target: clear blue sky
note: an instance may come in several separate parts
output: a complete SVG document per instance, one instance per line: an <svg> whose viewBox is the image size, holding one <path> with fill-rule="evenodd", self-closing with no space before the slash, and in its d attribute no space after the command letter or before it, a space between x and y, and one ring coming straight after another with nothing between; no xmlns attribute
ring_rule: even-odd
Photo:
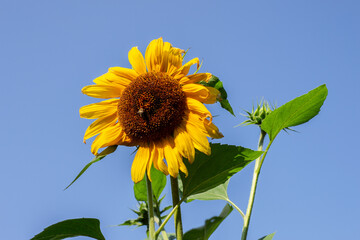
<svg viewBox="0 0 360 240"><path fill-rule="evenodd" d="M143 228L111 227L135 216L129 210L137 205L132 192L133 185L130 175L133 148L119 147L115 153L92 167L67 191L62 190L92 158L89 144L82 144L83 133L91 121L79 117L79 107L97 101L82 94L80 89L112 66L131 67L126 56L132 46L138 46L143 53L150 40L161 36L175 46L185 49L190 48L187 58L198 57L204 60L202 71L207 71L221 77L237 117L233 117L216 105L209 108L218 117L214 120L225 136L220 142L256 148L259 130L255 127L232 128L245 119L239 115L242 109L250 109L252 104L263 97L280 105L324 83L328 85L329 95L319 115L308 124L294 128L301 133L281 133L270 151L262 170L249 235L251 240L276 231L275 240L325 239L329 240L354 239L359 237L360 165L357 152L359 129L356 121L360 118L358 97L360 74L360 1L305 0L297 1L177 1L95 1L91 0L65 1L21 1L2 0L0 10L0 66L2 89L0 96L1 119L0 218L1 239L14 240L29 239L49 225L68 218L91 217L100 219L103 233L107 239L141 239L145 237ZM185 230L202 225L205 218L218 214L224 205L221 201L195 202L182 206ZM230 198L242 208L246 208L252 173L252 165L231 179L229 187ZM212 239L240 239L242 222L240 215L234 211L216 231Z"/></svg>

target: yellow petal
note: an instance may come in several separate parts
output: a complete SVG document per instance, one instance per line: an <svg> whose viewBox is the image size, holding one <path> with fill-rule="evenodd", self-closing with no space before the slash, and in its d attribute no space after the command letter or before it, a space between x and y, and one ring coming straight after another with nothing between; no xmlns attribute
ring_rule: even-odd
<svg viewBox="0 0 360 240"><path fill-rule="evenodd" d="M157 158L154 157L153 161L154 165L155 168L167 175L169 174L167 165L165 164L164 159L164 155L163 144L161 143L156 143L155 146L155 151L157 151Z"/></svg>
<svg viewBox="0 0 360 240"><path fill-rule="evenodd" d="M189 75L180 79L180 84L197 83L201 81L206 81L206 82L211 78L212 74L208 73L199 73L195 74Z"/></svg>
<svg viewBox="0 0 360 240"><path fill-rule="evenodd" d="M161 54L162 52L163 42L162 38L160 38L152 41L151 41L146 50L145 55L146 62L147 68L149 72L159 72L160 70L162 60L162 56Z"/></svg>
<svg viewBox="0 0 360 240"><path fill-rule="evenodd" d="M204 126L202 126L197 123L192 119L189 119L186 123L186 128L187 132L190 136L193 141L194 147L200 151L208 155L212 154L211 153L211 149L208 141L206 135L203 130Z"/></svg>
<svg viewBox="0 0 360 240"><path fill-rule="evenodd" d="M187 104L190 111L197 113L204 118L210 117L210 118L212 117L211 114L205 106L199 101L195 99L191 98L187 98Z"/></svg>
<svg viewBox="0 0 360 240"><path fill-rule="evenodd" d="M185 51L181 49L172 47L169 52L168 59L168 64L167 71L169 75L172 75L177 69L181 68L182 64L182 59L183 59L182 55Z"/></svg>
<svg viewBox="0 0 360 240"><path fill-rule="evenodd" d="M204 125L209 137L217 139L219 139L223 137L224 137L222 133L219 130L216 125L215 125L207 119L204 119Z"/></svg>
<svg viewBox="0 0 360 240"><path fill-rule="evenodd" d="M190 164L191 163L194 161L195 155L195 149L192 140L190 136L186 131L186 129L185 125L183 125L174 130L174 138L175 144L180 154L189 160Z"/></svg>
<svg viewBox="0 0 360 240"><path fill-rule="evenodd" d="M185 93L186 97L189 97L197 100L201 102L205 102L210 97L210 93L208 89L206 87L199 84L187 84L182 86L182 89Z"/></svg>
<svg viewBox="0 0 360 240"><path fill-rule="evenodd" d="M114 145L119 145L119 141L121 140L123 134L124 134L122 129L119 123L116 123L118 124L109 127L100 133L95 139L92 144L91 148L92 154L97 155L99 149L105 147L106 147Z"/></svg>
<svg viewBox="0 0 360 240"><path fill-rule="evenodd" d="M120 99L110 99L97 103L91 104L81 107L79 111L80 113L80 117L83 118L94 119L103 117L111 115L117 112L117 107L119 100Z"/></svg>
<svg viewBox="0 0 360 240"><path fill-rule="evenodd" d="M213 104L217 102L220 97L221 94L220 94L219 90L215 89L217 88L209 87L205 87L207 88L209 92L209 96L208 97L204 102L206 104Z"/></svg>
<svg viewBox="0 0 360 240"><path fill-rule="evenodd" d="M147 164L147 175L150 181L152 181L151 176L151 168L154 161L155 159L155 162L158 158L158 152L156 148L155 148L153 143L151 143L150 146L150 155L149 160Z"/></svg>
<svg viewBox="0 0 360 240"><path fill-rule="evenodd" d="M181 162L181 157L176 148L174 144L172 139L167 139L164 144L164 153L166 161L168 166L168 170L170 175L175 178L178 176L179 168L179 158Z"/></svg>
<svg viewBox="0 0 360 240"><path fill-rule="evenodd" d="M145 62L144 58L140 51L139 51L137 47L133 47L129 52L128 55L129 61L133 68L138 74L142 74L146 73L146 69Z"/></svg>
<svg viewBox="0 0 360 240"><path fill-rule="evenodd" d="M112 125L116 123L117 119L117 116L116 111L114 114L100 118L93 122L87 129L84 136L84 143L85 141L85 140L90 138L98 134L103 130Z"/></svg>
<svg viewBox="0 0 360 240"><path fill-rule="evenodd" d="M111 69L110 67L108 71L117 75L124 78L131 80L135 80L139 75L135 70L126 68L118 67L112 67Z"/></svg>
<svg viewBox="0 0 360 240"><path fill-rule="evenodd" d="M131 170L131 174L133 182L136 183L140 182L144 177L145 172L150 156L150 148L147 146L140 146L136 154L132 164Z"/></svg>
<svg viewBox="0 0 360 240"><path fill-rule="evenodd" d="M162 48L161 57L160 72L167 72L168 66L168 60L171 48L172 48L171 44L167 42L165 42Z"/></svg>
<svg viewBox="0 0 360 240"><path fill-rule="evenodd" d="M90 86L86 86L82 89L82 93L83 93L89 96L97 98L109 98L120 97L121 95L122 89L118 87L109 85L88 85Z"/></svg>
<svg viewBox="0 0 360 240"><path fill-rule="evenodd" d="M200 63L198 58L195 58L191 60L185 64L180 68L173 73L172 75L176 77L173 78L177 79L177 77L175 75L181 76L182 77L188 74L189 71L191 66L195 64L197 64L197 70L199 67L199 63Z"/></svg>
<svg viewBox="0 0 360 240"><path fill-rule="evenodd" d="M130 84L132 80L128 78L122 77L111 72L107 72L109 73L106 73L93 80L93 82L99 85L110 85L115 86L122 89L122 90Z"/></svg>

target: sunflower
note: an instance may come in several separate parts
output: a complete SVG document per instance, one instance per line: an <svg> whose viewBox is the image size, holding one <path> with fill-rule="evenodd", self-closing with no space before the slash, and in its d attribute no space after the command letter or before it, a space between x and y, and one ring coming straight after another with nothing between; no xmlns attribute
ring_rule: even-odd
<svg viewBox="0 0 360 240"><path fill-rule="evenodd" d="M222 138L223 136L212 122L212 115L203 104L210 104L215 103L220 93L217 89L197 84L201 81L208 81L211 77L211 73L197 73L188 75L191 66L196 64L199 69L199 59L195 58L184 64L183 59L185 51L175 47L159 38L150 42L145 53L145 59L136 46L129 51L128 56L132 69L117 67L109 68L108 72L94 80L95 85L86 86L81 90L86 95L107 100L81 107L80 114L81 118L96 119L87 129L84 138L84 142L93 136L98 135L93 142L91 148L92 153L97 155L99 148L115 145L138 146L131 170L132 180L136 183L142 180L146 171L151 180L150 171L152 166L166 174L177 177L179 170L188 175L187 169L183 161L183 156L192 164L195 154L195 148L208 155L212 152L207 137L216 138Z"/></svg>

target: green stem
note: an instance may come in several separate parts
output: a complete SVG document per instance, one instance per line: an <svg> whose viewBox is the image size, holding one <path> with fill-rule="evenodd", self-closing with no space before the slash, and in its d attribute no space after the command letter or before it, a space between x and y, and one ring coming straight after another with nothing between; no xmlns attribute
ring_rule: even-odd
<svg viewBox="0 0 360 240"><path fill-rule="evenodd" d="M149 221L149 239L151 240L155 240L155 227L154 214L153 195L151 183L147 175L146 174L147 192L148 205Z"/></svg>
<svg viewBox="0 0 360 240"><path fill-rule="evenodd" d="M269 144L266 150L263 155L256 159L253 176L252 182L249 199L247 210L244 219L244 225L243 227L241 240L246 240L247 238L247 234L248 230L254 202L258 179L260 173L261 167L267 152L271 144L269 142ZM264 139L266 135L266 132L261 129L258 146L258 151L262 151Z"/></svg>
<svg viewBox="0 0 360 240"><path fill-rule="evenodd" d="M182 240L183 238L183 231L181 215L181 211L179 203L180 203L179 194L178 179L171 176L170 175L172 195L173 203L174 210L176 206L178 206L174 213L174 218L176 234L176 239L178 240Z"/></svg>
<svg viewBox="0 0 360 240"><path fill-rule="evenodd" d="M182 202L181 200L172 210L167 216L159 227L155 234L156 238L158 236L165 226L171 217L175 212Z"/></svg>
<svg viewBox="0 0 360 240"><path fill-rule="evenodd" d="M244 220L245 216L242 210L234 203L229 199L225 200L230 204L240 213Z"/></svg>

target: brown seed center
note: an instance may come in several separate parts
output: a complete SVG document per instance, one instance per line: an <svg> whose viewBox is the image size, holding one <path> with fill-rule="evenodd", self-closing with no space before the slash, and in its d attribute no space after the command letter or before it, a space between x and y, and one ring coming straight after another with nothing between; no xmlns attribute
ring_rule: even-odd
<svg viewBox="0 0 360 240"><path fill-rule="evenodd" d="M158 72L156 73L149 73L143 74L136 78L123 92L119 101L118 112L119 121L125 132L132 140L145 142L156 141L173 134L175 128L179 126L183 119L187 107L185 95L178 82L165 73Z"/></svg>

